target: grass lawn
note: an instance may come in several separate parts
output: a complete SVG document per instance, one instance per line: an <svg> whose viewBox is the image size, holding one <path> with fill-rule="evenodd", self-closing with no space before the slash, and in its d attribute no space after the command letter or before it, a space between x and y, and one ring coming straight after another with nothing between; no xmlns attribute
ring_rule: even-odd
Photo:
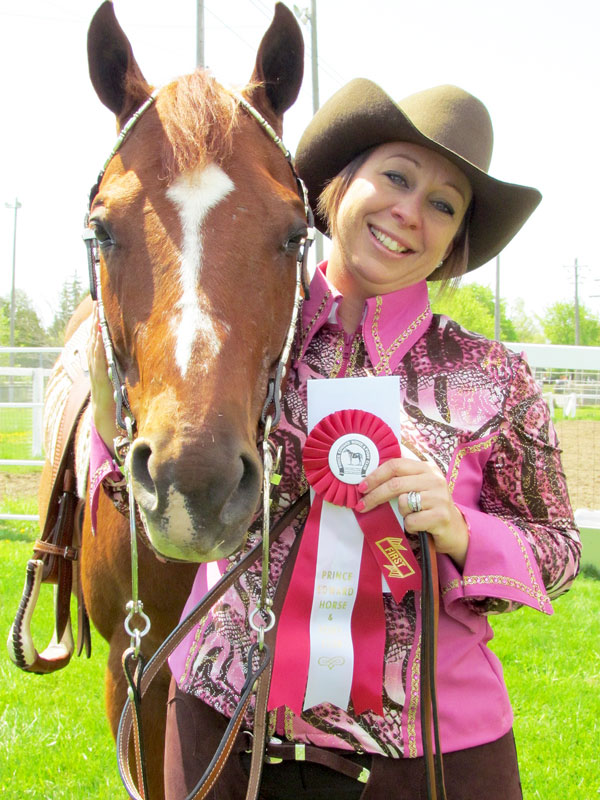
<svg viewBox="0 0 600 800"><path fill-rule="evenodd" d="M515 713L514 729L521 768L521 775L525 800L591 800L600 797L600 639L597 622L600 618L600 581L580 576L569 593L554 601L555 614L549 618L529 608L491 618L496 637L491 645L503 663L506 681Z"/></svg>
<svg viewBox="0 0 600 800"><path fill-rule="evenodd" d="M32 459L32 408L2 408L1 413L0 438L0 459Z"/></svg>
<svg viewBox="0 0 600 800"><path fill-rule="evenodd" d="M600 582L582 576L569 593L555 602L555 615L549 618L527 609L492 619L496 635L493 645L505 665L505 675L515 710L515 731L520 760L525 800L592 800L600 796L600 768L598 764L600 707L600 660L597 622L600 617ZM0 654L0 796L5 800L32 798L38 800L109 800L125 796L118 777L114 747L103 712L103 667L108 649L97 633L93 638L94 652L91 661L75 658L65 670L48 676L24 675L11 664L4 649ZM32 531L21 524L0 522L0 561L3 567L0 588L0 629L6 637L20 598L26 560L30 557ZM51 617L51 590L44 586L34 633L39 648L47 642Z"/></svg>

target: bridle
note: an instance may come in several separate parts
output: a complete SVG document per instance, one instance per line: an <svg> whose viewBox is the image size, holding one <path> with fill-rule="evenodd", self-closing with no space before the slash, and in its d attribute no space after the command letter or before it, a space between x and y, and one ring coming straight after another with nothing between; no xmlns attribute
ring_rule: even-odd
<svg viewBox="0 0 600 800"><path fill-rule="evenodd" d="M131 469L127 457L134 439L135 418L128 399L124 374L117 360L103 304L100 272L101 266L98 241L94 230L88 226L93 201L99 191L102 179L111 161L143 114L153 105L159 90L154 90L123 127L90 192L83 236L87 251L88 270L91 298L97 301L100 328L116 405L116 424L125 434L115 440L115 450L128 482L132 576L132 596L126 607L128 613L124 625L130 639L130 646L123 656L124 669L131 686L142 678L143 660L140 651L141 639L150 630L150 621L138 596L138 570L136 518ZM292 311L283 347L275 364L274 374L269 378L266 398L261 415L263 430L262 444L263 466L263 571L261 595L256 612L260 614L265 624L250 623L258 631L259 645L262 650L264 633L272 627L275 621L267 594L269 541L270 489L280 459L269 437L280 420L283 388L302 298L309 295L308 258L310 246L314 238L314 220L306 188L295 168L291 154L268 121L240 94L231 92L238 104L259 123L266 134L284 155L294 177L298 194L303 203L308 230L300 246L296 260L296 278ZM135 616L143 621L142 630L131 625Z"/></svg>
<svg viewBox="0 0 600 800"><path fill-rule="evenodd" d="M117 409L116 420L117 426L129 436L135 428L135 418L128 400L123 373L117 361L105 314L101 288L99 244L93 229L89 227L89 219L92 203L99 191L102 179L111 161L120 149L128 135L142 116L155 101L159 90L155 89L124 125L90 192L82 237L86 245L90 294L93 300L97 301L102 337L108 365L108 373L113 386ZM231 92L237 101L259 124L285 157L293 174L298 194L303 203L307 225L307 233L298 251L296 263L297 272L293 311L282 351L278 359L274 376L269 379L267 394L261 415L261 420L266 429L268 422L268 411L272 405L271 427L275 427L279 422L281 410L280 405L283 381L293 339L302 292L307 299L309 295L308 254L315 235L313 212L309 204L306 186L297 173L291 154L270 124L240 93Z"/></svg>

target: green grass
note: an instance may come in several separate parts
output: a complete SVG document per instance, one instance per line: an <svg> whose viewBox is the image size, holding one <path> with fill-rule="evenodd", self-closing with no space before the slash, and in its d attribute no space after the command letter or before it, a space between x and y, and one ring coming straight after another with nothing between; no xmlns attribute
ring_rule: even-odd
<svg viewBox="0 0 600 800"><path fill-rule="evenodd" d="M600 421L600 407L596 406L578 406L576 410L576 415L575 420L589 420ZM555 407L553 421L559 421L563 420L567 422L572 420L574 418L566 418L564 415L563 409Z"/></svg>
<svg viewBox="0 0 600 800"><path fill-rule="evenodd" d="M600 770L598 758L600 739L600 639L598 635L598 620L600 616L600 582L587 577L579 577L570 592L554 601L554 616L547 617L527 608L491 619L496 635L492 646L504 665L505 677L515 712L515 730L525 800L591 800L600 796Z"/></svg>
<svg viewBox="0 0 600 800"><path fill-rule="evenodd" d="M32 423L32 408L12 408L2 410L2 424L0 432L0 459L31 459Z"/></svg>
<svg viewBox="0 0 600 800"><path fill-rule="evenodd" d="M525 800L593 800L600 795L600 771L598 767L600 704L600 656L597 624L600 617L600 582L581 576L567 595L556 600L554 617L546 617L527 608L491 619L496 633L493 646L505 665L505 675L515 710L515 728ZM66 669L49 676L28 675L14 668L5 652L0 652L0 796L5 800L110 800L124 796L118 776L113 742L103 712L103 670L108 648L98 634L94 634L92 660L74 658ZM21 523L0 523L0 561L3 570L0 585L0 629L5 638L20 599L26 561L31 553L31 533L21 530ZM35 643L45 645L51 624L51 590L44 586L34 627Z"/></svg>
<svg viewBox="0 0 600 800"><path fill-rule="evenodd" d="M32 675L21 672L10 661L5 649L0 654L0 796L5 800L24 798L43 800L105 799L124 796L118 776L113 742L104 713L103 676L108 647L96 633L93 637L93 654L90 660L74 657L66 669L47 676ZM2 566L0 625L3 641L7 635L20 599L27 561L31 554L31 540L20 523L0 522L0 562ZM39 650L45 647L51 634L52 616L52 587L43 587L33 628L34 640Z"/></svg>

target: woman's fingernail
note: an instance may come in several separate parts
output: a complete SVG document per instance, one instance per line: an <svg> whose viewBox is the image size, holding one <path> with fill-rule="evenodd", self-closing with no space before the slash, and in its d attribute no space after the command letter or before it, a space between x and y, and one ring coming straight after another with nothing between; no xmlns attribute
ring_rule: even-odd
<svg viewBox="0 0 600 800"><path fill-rule="evenodd" d="M367 491L368 486L366 481L362 481L357 487L358 491L359 491L363 493Z"/></svg>
<svg viewBox="0 0 600 800"><path fill-rule="evenodd" d="M359 512L364 510L365 506L365 502L362 500L361 500L355 505L354 510L359 511Z"/></svg>

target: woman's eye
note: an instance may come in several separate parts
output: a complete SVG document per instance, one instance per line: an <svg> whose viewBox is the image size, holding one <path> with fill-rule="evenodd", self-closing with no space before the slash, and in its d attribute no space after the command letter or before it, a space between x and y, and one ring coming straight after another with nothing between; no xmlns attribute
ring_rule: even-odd
<svg viewBox="0 0 600 800"><path fill-rule="evenodd" d="M454 217L455 212L454 208L446 201L440 200L436 200L431 203L435 208L443 213L447 214Z"/></svg>
<svg viewBox="0 0 600 800"><path fill-rule="evenodd" d="M391 182L397 185L402 186L408 186L408 181L405 176L401 173L394 171L387 171L385 174Z"/></svg>

